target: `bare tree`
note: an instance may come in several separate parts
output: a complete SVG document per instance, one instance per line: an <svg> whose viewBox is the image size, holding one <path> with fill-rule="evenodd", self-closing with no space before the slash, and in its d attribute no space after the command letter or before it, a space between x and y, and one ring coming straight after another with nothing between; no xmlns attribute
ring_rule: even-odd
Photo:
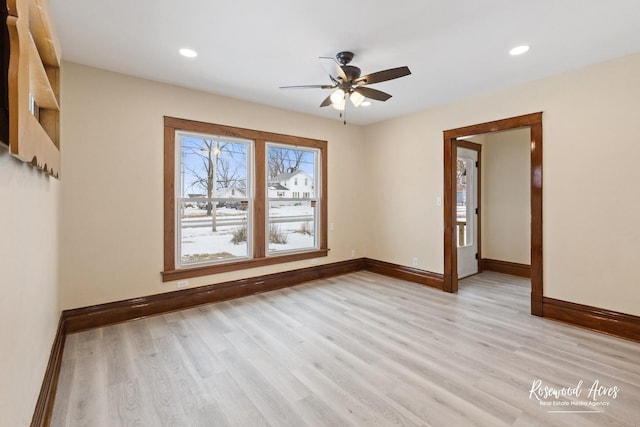
<svg viewBox="0 0 640 427"><path fill-rule="evenodd" d="M239 152L235 151L236 144L215 140L202 139L199 145L187 148L188 154L194 155L200 160L200 164L185 168L193 180L190 185L206 192L206 197L210 199L216 197L216 190L232 188L246 189L246 180L243 172L244 160L240 161L234 157L238 154L245 156L247 152ZM212 231L217 231L216 218L216 203L209 200L206 205L206 216L212 216Z"/></svg>
<svg viewBox="0 0 640 427"><path fill-rule="evenodd" d="M226 159L222 156L218 156L217 160L216 177L218 187L226 189L234 187L242 189L246 188L246 180L242 178L240 163Z"/></svg>
<svg viewBox="0 0 640 427"><path fill-rule="evenodd" d="M269 175L272 179L283 173L297 171L300 167L305 152L300 150L294 150L286 148L271 147L268 151L268 161Z"/></svg>
<svg viewBox="0 0 640 427"><path fill-rule="evenodd" d="M191 167L186 169L195 179L190 186L196 186L206 191L206 198L211 199L214 195L217 185L217 166L220 158L219 154L227 145L227 143L221 143L217 140L211 140L203 139L200 147L193 147L188 152L198 157L201 161L201 168L197 168ZM217 231L216 216L216 208L215 204L209 200L206 205L206 216L212 216L212 231Z"/></svg>

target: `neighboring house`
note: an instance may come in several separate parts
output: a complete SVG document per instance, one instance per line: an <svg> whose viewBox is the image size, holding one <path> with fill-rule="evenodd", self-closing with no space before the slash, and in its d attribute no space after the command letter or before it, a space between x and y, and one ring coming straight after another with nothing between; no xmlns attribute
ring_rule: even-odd
<svg viewBox="0 0 640 427"><path fill-rule="evenodd" d="M222 188L217 190L216 198L224 199L237 198L243 199L247 197L246 194L246 189L242 188L228 187L230 188ZM245 210L247 207L246 201L230 201L220 201L217 206L230 208L241 209Z"/></svg>
<svg viewBox="0 0 640 427"><path fill-rule="evenodd" d="M278 198L291 197L286 194L291 191L286 187L282 185L278 182L269 182L268 185L268 197L271 198Z"/></svg>
<svg viewBox="0 0 640 427"><path fill-rule="evenodd" d="M231 187L227 188L217 189L217 194L212 197L219 198L246 198L246 190L240 188ZM190 198L205 198L208 196L205 194L189 193L188 196Z"/></svg>
<svg viewBox="0 0 640 427"><path fill-rule="evenodd" d="M218 189L215 198L226 199L239 198L243 199L246 198L246 189L243 189L232 187L228 188ZM236 202L232 201L219 201L216 207L224 207L239 208L244 207L240 201ZM196 205L201 209L207 209L207 202L203 201L198 201ZM206 194L187 194L191 198L207 198Z"/></svg>
<svg viewBox="0 0 640 427"><path fill-rule="evenodd" d="M268 186L268 198L311 198L314 192L313 180L309 175L302 171L294 171L280 174L270 180Z"/></svg>
<svg viewBox="0 0 640 427"><path fill-rule="evenodd" d="M237 188L233 187L228 187L230 188L222 188L217 190L217 193L216 198L246 198L246 189Z"/></svg>

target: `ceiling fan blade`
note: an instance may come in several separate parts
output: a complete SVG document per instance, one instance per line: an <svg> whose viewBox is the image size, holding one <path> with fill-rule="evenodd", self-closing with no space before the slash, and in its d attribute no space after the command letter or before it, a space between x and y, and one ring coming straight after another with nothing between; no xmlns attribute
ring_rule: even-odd
<svg viewBox="0 0 640 427"><path fill-rule="evenodd" d="M329 85L298 85L296 86L282 86L278 88L283 89L314 89L312 88L319 89L331 89L336 87L337 86Z"/></svg>
<svg viewBox="0 0 640 427"><path fill-rule="evenodd" d="M343 81L345 81L348 79L344 71L338 62L334 58L328 57L319 57L322 65L326 72L334 79L339 78Z"/></svg>
<svg viewBox="0 0 640 427"><path fill-rule="evenodd" d="M354 80L354 84L366 85L378 83L410 75L411 73L407 66L402 66L404 67L399 67L385 70L369 74L358 78Z"/></svg>
<svg viewBox="0 0 640 427"><path fill-rule="evenodd" d="M320 107L325 107L331 105L332 101L331 100L331 95L328 95L320 105Z"/></svg>
<svg viewBox="0 0 640 427"><path fill-rule="evenodd" d="M364 87L359 87L353 90L367 98L380 101L386 101L393 96L389 94L375 89Z"/></svg>

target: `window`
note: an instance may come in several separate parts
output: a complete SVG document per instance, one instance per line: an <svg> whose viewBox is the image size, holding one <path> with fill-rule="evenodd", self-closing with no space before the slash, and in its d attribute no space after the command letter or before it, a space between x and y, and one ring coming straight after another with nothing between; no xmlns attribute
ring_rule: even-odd
<svg viewBox="0 0 640 427"><path fill-rule="evenodd" d="M318 246L317 233L318 228L317 224L318 216L317 209L319 200L316 195L306 192L301 199L300 192L292 192L292 198L277 198L268 193L267 215L269 236L267 240L268 254L271 255L315 248ZM315 181L319 177L318 169L320 162L320 151L315 148L297 147L267 142L268 180L279 181L282 170L293 169L296 174L305 174ZM294 179L294 185L299 184L297 175Z"/></svg>
<svg viewBox="0 0 640 427"><path fill-rule="evenodd" d="M473 245L473 221L475 208L474 207L473 195L475 190L473 187L473 176L475 172L475 163L474 159L458 156L457 161L457 213L456 218L458 242L458 247L464 247Z"/></svg>
<svg viewBox="0 0 640 427"><path fill-rule="evenodd" d="M178 268L207 263L251 257L251 210L247 208L252 199L253 141L205 134L176 131L176 168L179 172L176 176L176 219L177 241L176 264Z"/></svg>
<svg viewBox="0 0 640 427"><path fill-rule="evenodd" d="M327 142L317 140L165 117L165 144L164 263L163 280L168 281L323 256L327 256ZM305 192L292 191L288 186L297 182L298 176L305 181Z"/></svg>

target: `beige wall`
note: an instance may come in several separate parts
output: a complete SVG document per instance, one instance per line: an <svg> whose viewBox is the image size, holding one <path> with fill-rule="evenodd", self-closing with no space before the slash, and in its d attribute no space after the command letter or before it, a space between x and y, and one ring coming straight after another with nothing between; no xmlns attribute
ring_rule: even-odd
<svg viewBox="0 0 640 427"><path fill-rule="evenodd" d="M436 197L442 197L443 153L443 130L536 112L543 111L543 181L544 296L640 315L640 289L637 285L637 273L631 268L640 257L640 228L635 225L640 214L640 201L629 188L640 182L640 169L636 164L640 154L640 135L637 128L640 93L640 53L589 67L415 113L411 115L370 126L365 129L368 192L371 198L372 224L367 242L369 255L377 259L409 265L412 256L419 256L421 268L439 273L443 272L443 208L436 205Z"/></svg>
<svg viewBox="0 0 640 427"><path fill-rule="evenodd" d="M442 240L442 207L436 206L436 197L442 197L442 144L427 143L431 129L435 124L424 121L416 114L365 128L367 150L363 154L367 166L364 190L368 196L370 207L368 211L369 229L367 236L367 253L370 258L410 266L414 257L418 258L418 268L435 272L442 272L443 258L443 247L433 245Z"/></svg>
<svg viewBox="0 0 640 427"><path fill-rule="evenodd" d="M162 283L160 273L163 267L163 115L280 133L327 140L329 160L329 221L335 223L335 231L329 231L330 256L316 260L319 264L350 259L353 248L357 257L364 256L364 237L367 221L365 197L362 191L365 166L361 160L363 149L363 132L360 127L285 111L69 63L65 63L62 91L63 125L62 129L64 184L62 196L61 231L63 237L61 259L62 300L64 308L78 307L176 290L175 283ZM311 260L190 279L190 286L204 285L280 271L310 266Z"/></svg>
<svg viewBox="0 0 640 427"><path fill-rule="evenodd" d="M530 263L530 131L527 128L487 134L482 145L482 216L482 246L481 253L483 258L526 264Z"/></svg>
<svg viewBox="0 0 640 427"><path fill-rule="evenodd" d="M60 314L58 300L58 204L60 182L11 157L5 148L0 148L0 282L2 286L2 296L0 300L0 382L0 426L26 426L30 423L50 353Z"/></svg>

